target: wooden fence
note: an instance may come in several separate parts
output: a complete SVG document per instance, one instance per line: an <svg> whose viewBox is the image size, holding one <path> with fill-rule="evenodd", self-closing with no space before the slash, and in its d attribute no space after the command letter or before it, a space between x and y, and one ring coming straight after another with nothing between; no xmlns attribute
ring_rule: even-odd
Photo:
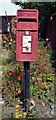
<svg viewBox="0 0 56 120"><path fill-rule="evenodd" d="M56 21L55 23L56 19L56 15L55 17L50 16L52 17L49 16L46 18L45 19L41 24L40 29L41 38L45 38L44 39L48 38L49 43L50 43L52 48L55 50L56 50Z"/></svg>

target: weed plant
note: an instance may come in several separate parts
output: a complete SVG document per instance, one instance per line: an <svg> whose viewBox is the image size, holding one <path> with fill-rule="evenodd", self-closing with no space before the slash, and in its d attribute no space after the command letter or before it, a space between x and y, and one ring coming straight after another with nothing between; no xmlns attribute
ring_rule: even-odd
<svg viewBox="0 0 56 120"><path fill-rule="evenodd" d="M53 104L54 102L54 98L52 97L50 97L50 90L53 91L54 91L54 78L55 72L53 67L52 69L52 63L50 62L52 51L50 46L49 45L48 43L47 46L44 46L43 42L44 44L44 41L42 40L40 41L38 41L38 46L37 55L38 57L36 62L31 62L30 65L30 97L36 96L34 97L41 99L44 97L48 98L46 99L52 102ZM23 63L24 62L17 62L16 59L16 41L13 42L13 38L12 40L11 38L12 43L11 41L10 45L11 43L11 49L9 49L9 51L8 58L4 60L3 58L2 63L2 73L3 71L2 76L2 91L3 97L6 96L7 96L7 100L9 103L9 105L15 106L14 105L16 98L20 97L21 96L22 99L23 97L23 87L24 89L23 82L23 75L22 71L24 71L23 66L24 68ZM21 92L19 96L19 92L18 89L22 91ZM16 77L20 76L19 77L19 78ZM13 73L14 71L14 75ZM33 116L35 116L34 114Z"/></svg>

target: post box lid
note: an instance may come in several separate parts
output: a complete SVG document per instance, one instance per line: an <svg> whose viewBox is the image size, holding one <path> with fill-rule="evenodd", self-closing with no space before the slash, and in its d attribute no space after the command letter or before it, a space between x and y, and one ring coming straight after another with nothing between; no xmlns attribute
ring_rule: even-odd
<svg viewBox="0 0 56 120"><path fill-rule="evenodd" d="M20 9L18 10L17 11L17 22L18 20L17 25L17 30L38 30L38 10L34 9ZM34 23L33 24L33 22L34 22Z"/></svg>
<svg viewBox="0 0 56 120"><path fill-rule="evenodd" d="M33 18L31 19L37 19L38 10L34 9L19 9L21 10L17 10L18 19L19 18L26 18L24 19L28 18L27 19Z"/></svg>

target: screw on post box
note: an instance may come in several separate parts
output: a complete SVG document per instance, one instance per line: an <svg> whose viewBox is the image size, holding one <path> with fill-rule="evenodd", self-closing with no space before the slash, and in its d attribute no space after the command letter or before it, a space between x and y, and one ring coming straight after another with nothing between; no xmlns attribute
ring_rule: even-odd
<svg viewBox="0 0 56 120"><path fill-rule="evenodd" d="M24 103L25 111L29 110L28 109L28 105L29 103L28 101L30 100L29 89L30 75L30 62L34 62L37 61L37 52L38 38L38 10L32 9L21 9L17 10L17 25L16 40L16 60L20 62L20 61L24 62L24 80L23 78L24 82Z"/></svg>

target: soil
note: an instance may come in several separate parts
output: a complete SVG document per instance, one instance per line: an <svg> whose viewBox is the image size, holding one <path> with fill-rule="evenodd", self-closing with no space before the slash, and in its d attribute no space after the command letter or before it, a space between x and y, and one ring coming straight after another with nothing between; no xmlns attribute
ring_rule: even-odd
<svg viewBox="0 0 56 120"><path fill-rule="evenodd" d="M5 49L5 47L3 47L2 50L2 56L1 54L2 59L3 59L7 58L10 51L10 50Z"/></svg>

